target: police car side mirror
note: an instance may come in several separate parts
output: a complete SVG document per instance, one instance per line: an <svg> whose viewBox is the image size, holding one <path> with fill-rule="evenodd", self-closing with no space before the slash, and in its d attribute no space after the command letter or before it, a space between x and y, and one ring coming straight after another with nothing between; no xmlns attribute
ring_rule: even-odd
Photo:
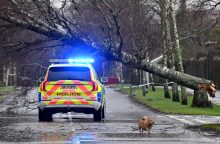
<svg viewBox="0 0 220 144"><path fill-rule="evenodd" d="M44 77L40 77L39 80L39 82L43 82L45 78Z"/></svg>
<svg viewBox="0 0 220 144"><path fill-rule="evenodd" d="M106 77L101 77L101 82L103 83L107 83L108 82L108 78Z"/></svg>

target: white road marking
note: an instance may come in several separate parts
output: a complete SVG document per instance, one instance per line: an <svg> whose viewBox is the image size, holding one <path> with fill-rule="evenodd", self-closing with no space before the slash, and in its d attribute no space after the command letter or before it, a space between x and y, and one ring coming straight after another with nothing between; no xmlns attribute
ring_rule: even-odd
<svg viewBox="0 0 220 144"><path fill-rule="evenodd" d="M198 119L194 119L194 120L199 122L200 123L204 124L208 124L209 122L202 120Z"/></svg>
<svg viewBox="0 0 220 144"><path fill-rule="evenodd" d="M166 115L169 117L177 120L190 125L196 125L194 123L188 120L180 118L175 117L177 116Z"/></svg>
<svg viewBox="0 0 220 144"><path fill-rule="evenodd" d="M162 118L167 116L161 115L156 116L159 118L162 117Z"/></svg>
<svg viewBox="0 0 220 144"><path fill-rule="evenodd" d="M216 123L220 123L220 121L219 116L208 116L200 115L202 116L196 115L198 116L182 115L166 115L169 117L185 123L191 125L195 125L199 123L202 124L207 124Z"/></svg>

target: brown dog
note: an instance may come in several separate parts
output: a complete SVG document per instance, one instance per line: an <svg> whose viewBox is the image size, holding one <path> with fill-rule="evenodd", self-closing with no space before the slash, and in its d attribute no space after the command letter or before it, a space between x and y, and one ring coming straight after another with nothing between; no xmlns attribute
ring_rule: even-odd
<svg viewBox="0 0 220 144"><path fill-rule="evenodd" d="M150 131L153 125L154 125L154 121L150 118L147 116L143 116L138 122L138 128L141 134L142 133L145 131L149 131L147 132L150 133Z"/></svg>

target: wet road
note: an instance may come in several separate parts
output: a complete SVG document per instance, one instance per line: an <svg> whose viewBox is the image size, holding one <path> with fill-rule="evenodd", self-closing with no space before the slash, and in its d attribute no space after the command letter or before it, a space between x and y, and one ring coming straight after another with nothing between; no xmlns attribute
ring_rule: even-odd
<svg viewBox="0 0 220 144"><path fill-rule="evenodd" d="M63 143L82 144L86 143L91 144L96 143L113 144L111 143L120 144L136 144L167 143L171 144L173 143L177 144L196 143L220 143L220 139L214 137L207 133L200 133L192 131L186 128L186 125L190 125L193 117L184 116L186 117L161 114L153 111L132 101L128 96L117 92L112 89L106 88L107 100L107 113L106 120L102 123L94 123L91 115L77 114L73 113L63 114L55 114L53 123L43 122L39 123L37 117L37 110L26 111L25 108L21 108L17 109L20 114L19 115L11 114L1 114L0 121L0 143ZM135 130L137 127L137 120L144 115L147 115L153 118L156 124L152 128L151 134L144 133L139 135L139 131ZM34 100L33 96L36 95L36 90L32 90L27 98L27 99ZM16 104L22 103L21 101ZM32 105L33 108L36 105Z"/></svg>

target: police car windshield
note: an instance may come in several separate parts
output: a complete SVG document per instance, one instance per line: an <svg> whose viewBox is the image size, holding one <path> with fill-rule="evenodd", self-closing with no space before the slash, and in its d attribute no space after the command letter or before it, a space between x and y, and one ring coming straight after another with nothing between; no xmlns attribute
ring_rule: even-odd
<svg viewBox="0 0 220 144"><path fill-rule="evenodd" d="M90 69L87 67L52 67L49 69L48 76L48 81L52 81L65 80L75 80L86 81L90 81L91 79L90 73Z"/></svg>

